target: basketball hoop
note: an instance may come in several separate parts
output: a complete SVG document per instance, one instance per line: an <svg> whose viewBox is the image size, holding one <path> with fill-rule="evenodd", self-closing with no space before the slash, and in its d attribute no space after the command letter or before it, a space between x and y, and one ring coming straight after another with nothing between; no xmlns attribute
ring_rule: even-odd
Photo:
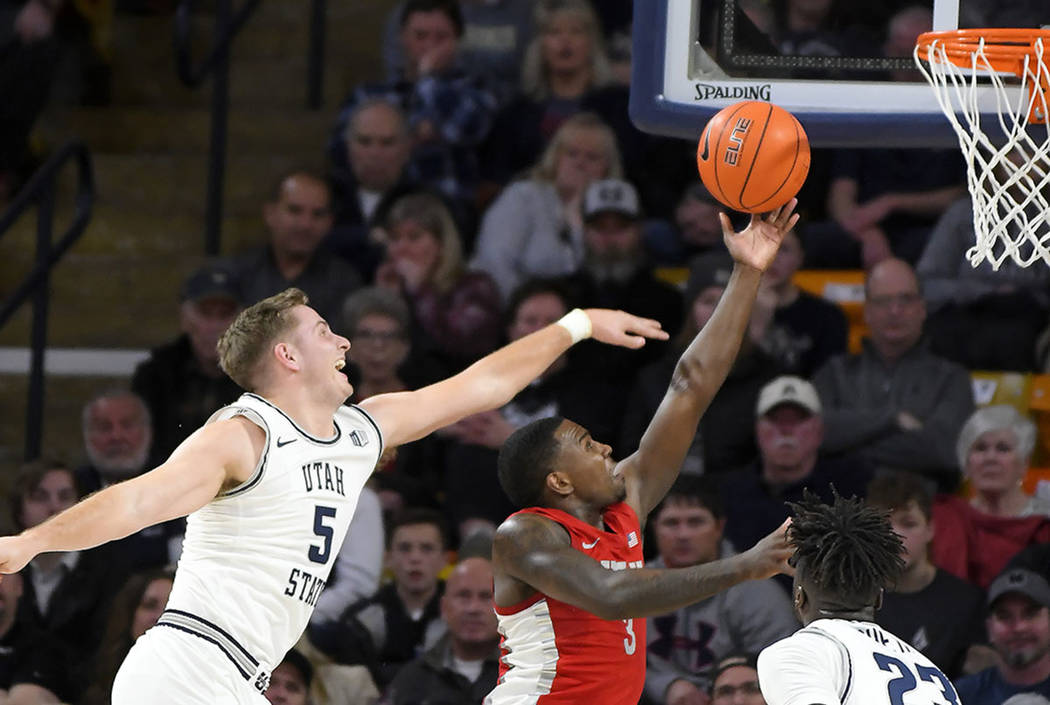
<svg viewBox="0 0 1050 705"><path fill-rule="evenodd" d="M919 36L914 54L918 67L933 88L939 104L957 134L967 165L968 186L972 199L976 245L967 251L967 257L974 268L986 259L996 271L1008 257L1023 268L1040 259L1050 265L1050 131L1047 93L1050 88L1050 30L993 28L928 32ZM980 104L990 91L995 97L994 107ZM1019 91L1011 75L1020 80Z"/></svg>

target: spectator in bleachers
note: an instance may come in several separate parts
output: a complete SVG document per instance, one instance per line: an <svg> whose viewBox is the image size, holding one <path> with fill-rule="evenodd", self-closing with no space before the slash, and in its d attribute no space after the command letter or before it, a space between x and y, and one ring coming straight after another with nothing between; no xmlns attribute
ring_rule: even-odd
<svg viewBox="0 0 1050 705"><path fill-rule="evenodd" d="M991 644L1000 657L997 665L955 681L956 689L961 702L974 705L1020 703L1015 698L1022 693L1039 695L1050 699L1050 588L1047 565L1044 559L1040 565L1019 563L1008 566L992 583L988 591L986 627Z"/></svg>
<svg viewBox="0 0 1050 705"><path fill-rule="evenodd" d="M477 148L488 134L497 105L497 98L485 77L458 59L464 26L460 4L455 0L406 0L400 18L400 38L405 55L405 64L401 75L396 80L363 84L355 88L341 108L329 145L329 155L336 168L346 166L346 126L356 106L370 97L381 97L399 105L407 116L413 138L411 161L413 173L422 185L435 189L457 204L457 208L470 209L474 206L479 179Z"/></svg>
<svg viewBox="0 0 1050 705"><path fill-rule="evenodd" d="M938 221L917 267L930 315L927 328L934 351L971 369L1029 371L1033 369L1036 340L1046 324L1050 300L1050 269L1044 266L1021 267L1008 258L997 271L987 259L974 269L965 255L975 242L971 199L965 198L954 202Z"/></svg>
<svg viewBox="0 0 1050 705"><path fill-rule="evenodd" d="M167 604L173 581L173 572L165 570L132 574L117 594L110 609L103 633L101 645L96 656L92 673L82 699L78 701L79 705L109 705L113 682L119 668L135 641L154 625Z"/></svg>
<svg viewBox="0 0 1050 705"><path fill-rule="evenodd" d="M392 202L398 197L417 188L416 178L408 169L413 137L406 116L399 106L382 98L368 98L356 105L347 120L346 135L347 165L334 168L332 179L334 224L325 244L356 268L364 281L372 281L382 255L382 248L373 235L373 230L381 224Z"/></svg>
<svg viewBox="0 0 1050 705"><path fill-rule="evenodd" d="M17 620L28 629L50 635L70 651L67 669L76 682L83 682L85 671L99 645L109 604L123 582L126 574L112 546L104 545L87 551L51 552L38 555L22 570L23 590ZM42 459L23 465L18 471L8 497L13 521L18 532L33 528L76 503L79 498L72 471L59 462Z"/></svg>
<svg viewBox="0 0 1050 705"><path fill-rule="evenodd" d="M759 684L757 668L757 657L750 654L738 654L726 657L717 664L711 690L711 705L767 705Z"/></svg>
<svg viewBox="0 0 1050 705"><path fill-rule="evenodd" d="M647 664L645 691L651 702L672 705L695 702L710 690L718 662L724 657L742 651L757 653L770 644L793 633L799 626L786 593L773 580L767 580L740 583L701 601L669 614L647 618ZM708 563L733 555L736 551L724 537L725 511L716 486L709 478L681 475L651 514L650 524L659 556L645 567L678 569Z"/></svg>
<svg viewBox="0 0 1050 705"><path fill-rule="evenodd" d="M820 453L825 426L823 402L814 385L800 378L784 375L763 386L754 409L754 431L759 450L757 460L724 476L722 487L726 510L726 534L734 546L747 546L775 529L790 515L786 502L798 502L807 488L828 501L832 500L831 485L843 496L862 496L872 473L866 464L851 457L829 457ZM780 583L789 590L790 580Z"/></svg>
<svg viewBox="0 0 1050 705"><path fill-rule="evenodd" d="M768 321L756 343L768 354L777 360L784 371L808 378L828 359L847 350L848 326L845 316L840 308L822 298L802 291L792 280L805 258L797 232L792 230L786 233L776 257L764 274L756 304L755 317L766 317Z"/></svg>
<svg viewBox="0 0 1050 705"><path fill-rule="evenodd" d="M839 150L834 153L831 184L827 197L827 208L831 223L811 223L802 232L807 258L807 268L870 268L882 261L895 256L915 265L921 255L936 221L952 202L964 195L964 162L958 149L880 149Z"/></svg>
<svg viewBox="0 0 1050 705"><path fill-rule="evenodd" d="M482 221L472 266L490 274L499 286L504 299L527 278L568 275L579 267L584 257L583 223L580 208L583 193L590 181L623 177L623 171L615 136L606 124L594 114L582 113L569 118L561 125L527 178L514 182L494 201Z"/></svg>
<svg viewBox="0 0 1050 705"><path fill-rule="evenodd" d="M924 654L951 678L962 674L968 647L985 642L983 623L983 593L975 586L934 565L930 555L930 546L939 528L933 520L931 494L920 478L910 473L897 472L881 474L868 485L866 497L868 504L888 512L894 531L901 536L904 547L904 570L894 585L886 587L881 608L875 612L875 621L891 633L899 636Z"/></svg>
<svg viewBox="0 0 1050 705"><path fill-rule="evenodd" d="M922 336L925 308L915 273L906 262L892 258L871 269L865 281L864 318L871 331L860 353L832 357L813 378L824 406L825 432L823 450L830 453L847 452L860 454L877 469L890 468L919 472L943 491L955 489L960 478L955 446L960 428L975 406L969 373L959 365L932 354Z"/></svg>
<svg viewBox="0 0 1050 705"><path fill-rule="evenodd" d="M486 71L500 99L505 102L516 90L520 79L520 68L525 50L533 35L533 18L534 0L461 0L460 5L464 25L459 54L462 64ZM406 3L402 0L388 14L384 32L383 59L388 79L394 80L404 72L405 54L400 38L400 18Z"/></svg>
<svg viewBox="0 0 1050 705"><path fill-rule="evenodd" d="M55 35L56 17L65 4L65 0L1 0L0 5L0 70L0 205L5 204L14 194L30 160L28 138L36 120L46 104L52 79L60 54L60 47Z"/></svg>
<svg viewBox="0 0 1050 705"><path fill-rule="evenodd" d="M776 362L755 346L750 337L745 335L735 362L701 420L693 443L683 464L682 474L724 473L740 467L754 459L756 450L753 425L739 420L752 417L760 389L778 374ZM623 417L618 450L624 455L637 448L648 421L661 402L681 352L710 319L727 285L732 269L732 261L727 253L715 253L697 258L691 269L684 296L684 323L664 357L641 370Z"/></svg>
<svg viewBox="0 0 1050 705"><path fill-rule="evenodd" d="M383 705L417 705L421 703L437 703L463 705L481 705L486 695L495 687L500 668L499 636L496 615L493 609L493 575L490 560L480 557L473 557L460 561L449 574L441 601L441 615L447 626L447 633L440 641L403 667L391 683L382 700Z"/></svg>
<svg viewBox="0 0 1050 705"><path fill-rule="evenodd" d="M407 509L393 519L388 536L386 564L393 574L393 581L381 587L375 595L350 606L336 623L309 627L311 642L339 663L364 665L368 667L377 686L382 690L391 682L400 668L436 643L447 631L440 614L440 604L445 585L438 577L447 560L449 544L443 516L433 510Z"/></svg>
<svg viewBox="0 0 1050 705"><path fill-rule="evenodd" d="M521 93L498 113L484 150L486 178L500 185L510 182L533 163L566 119L588 107L583 104L588 93L609 83L612 77L597 18L588 0L543 0L535 4L536 33L526 51L522 64Z"/></svg>
<svg viewBox="0 0 1050 705"><path fill-rule="evenodd" d="M344 304L342 325L351 343L347 370L354 387L350 402L358 403L376 394L413 390L437 380L441 375L441 364L413 352L411 337L412 317L407 304L400 295L378 287L366 287L352 294ZM432 456L433 439L426 438L384 453L372 477L384 511L392 512L404 506L419 506L432 504L438 483L434 475ZM324 619L337 618L337 613Z"/></svg>
<svg viewBox="0 0 1050 705"><path fill-rule="evenodd" d="M422 352L435 353L451 370L458 371L496 348L499 344L501 311L499 291L493 279L484 272L468 271L463 260L461 238L449 211L439 198L429 193L414 193L399 198L392 206L385 222L386 256L376 273L376 284L405 296L413 312Z"/></svg>
<svg viewBox="0 0 1050 705"><path fill-rule="evenodd" d="M691 259L708 252L725 250L722 228L717 214L725 209L700 181L695 181L687 186L682 192L673 212L673 224L669 227L660 227L664 223L658 222L656 227L649 227L646 232L646 244L650 254L656 264L668 266L687 266Z"/></svg>
<svg viewBox="0 0 1050 705"><path fill-rule="evenodd" d="M319 175L304 169L297 169L283 174L263 208L263 217L268 233L268 243L236 258L233 267L242 287L241 301L246 306L291 287L299 288L308 295L311 307L329 322L337 322L343 300L360 285L361 279L356 270L341 259L332 257L321 248L321 242L332 226L331 195L327 182Z"/></svg>
<svg viewBox="0 0 1050 705"><path fill-rule="evenodd" d="M76 480L82 494L86 494L141 474L148 466L152 441L152 425L150 411L144 400L135 392L122 389L111 389L95 395L84 406L81 419L84 448L89 463L76 469Z"/></svg>
<svg viewBox="0 0 1050 705"><path fill-rule="evenodd" d="M310 705L309 695L314 673L313 667L307 658L295 649L291 649L286 654L281 663L274 668L270 676L269 686L264 693L265 698L273 705Z"/></svg>
<svg viewBox="0 0 1050 705"><path fill-rule="evenodd" d="M131 390L112 389L95 395L85 405L82 415L82 431L88 464L78 467L74 474L79 493L83 496L114 484L137 476L150 469L152 435L150 413L144 400ZM144 570L161 568L175 562L181 552L181 542L186 520L179 518L152 526L110 544L112 553L122 561L126 570Z"/></svg>
<svg viewBox="0 0 1050 705"><path fill-rule="evenodd" d="M18 619L20 602L24 591L24 581L21 572L4 576L0 584L0 701L7 703L56 703L63 699L71 700L76 691L76 686L65 665L69 655L63 646L52 638L27 626L24 620Z"/></svg>
<svg viewBox="0 0 1050 705"><path fill-rule="evenodd" d="M583 224L584 258L578 270L564 280L576 305L586 308L607 308L629 310L636 315L660 321L664 330L674 336L682 319L682 296L674 287L656 278L646 259L642 239L642 214L637 190L628 182L616 178L590 182L584 192L581 203ZM621 419L630 391L641 368L659 358L665 351L665 345L647 345L641 350L598 350L596 346L585 344L570 351L569 360L576 374L594 381L591 402L595 407L589 428L594 437L614 444L619 436Z"/></svg>
<svg viewBox="0 0 1050 705"><path fill-rule="evenodd" d="M521 93L498 113L482 152L486 184L483 196L519 178L551 141L559 128L572 116L582 112L595 113L613 131L622 158L625 174L640 190L641 200L647 212L657 217L669 217L675 205L674 199L688 181L695 178L695 163L686 142L645 134L637 129L628 116L629 89L615 81L604 45L598 18L588 0L542 0L536 3L536 35L523 60Z"/></svg>
<svg viewBox="0 0 1050 705"><path fill-rule="evenodd" d="M941 496L934 505L933 518L938 530L933 543L933 560L937 566L985 588L1012 557L1027 545L1050 541L1050 500L1027 495L1021 486L1035 443L1036 426L1011 406L998 405L976 410L957 435L956 454L974 495L968 499L952 495Z"/></svg>
<svg viewBox="0 0 1050 705"><path fill-rule="evenodd" d="M240 388L221 371L218 362L217 341L241 309L239 284L229 267L213 263L196 270L184 282L180 293L179 320L182 333L178 338L152 351L149 358L138 365L132 378L131 388L142 398L149 410L152 426L151 466L163 462L193 430L200 427L219 408L234 401L241 393Z"/></svg>

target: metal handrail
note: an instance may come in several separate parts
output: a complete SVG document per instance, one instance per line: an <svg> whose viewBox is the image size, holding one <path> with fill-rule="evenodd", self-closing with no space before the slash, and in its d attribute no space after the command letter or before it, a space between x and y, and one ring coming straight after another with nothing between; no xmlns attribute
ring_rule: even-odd
<svg viewBox="0 0 1050 705"><path fill-rule="evenodd" d="M91 157L86 147L81 142L69 142L47 160L22 188L0 217L0 239L4 236L15 222L33 205L37 207L36 263L24 279L0 306L0 329L21 305L33 296L33 307L30 348L31 352L26 421L25 458L32 459L39 457L43 432L44 357L47 341L47 319L50 300L50 271L83 234L90 221L95 197L95 185ZM68 227L56 244L52 242L55 184L58 173L70 160L75 162L78 174L74 216Z"/></svg>
<svg viewBox="0 0 1050 705"><path fill-rule="evenodd" d="M208 177L206 189L205 239L204 249L207 255L216 255L220 252L229 98L229 51L233 40L253 14L262 0L247 0L234 14L230 0L218 0L215 4L215 26L210 54L198 65L194 67L190 53L194 0L182 0L176 10L174 35L177 72L183 83L192 88L197 87L211 74L213 78ZM310 45L308 53L307 108L314 110L321 108L324 62L326 0L311 0L310 22Z"/></svg>

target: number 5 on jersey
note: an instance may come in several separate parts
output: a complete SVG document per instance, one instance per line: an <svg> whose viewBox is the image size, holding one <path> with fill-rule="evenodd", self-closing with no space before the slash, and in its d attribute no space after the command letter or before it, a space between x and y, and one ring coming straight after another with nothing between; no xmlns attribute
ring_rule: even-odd
<svg viewBox="0 0 1050 705"><path fill-rule="evenodd" d="M334 528L330 525L325 523L325 519L334 519L336 515L336 508L332 507L317 505L315 511L313 528L314 534L322 539L322 544L320 548L315 545L311 545L308 552L308 559L315 563L326 564L330 556L332 543L334 536Z"/></svg>

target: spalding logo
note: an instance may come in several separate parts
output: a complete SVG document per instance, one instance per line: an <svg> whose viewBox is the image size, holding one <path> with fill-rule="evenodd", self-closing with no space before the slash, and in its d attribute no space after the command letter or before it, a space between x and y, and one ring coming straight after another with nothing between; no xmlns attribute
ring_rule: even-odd
<svg viewBox="0 0 1050 705"><path fill-rule="evenodd" d="M719 85L703 83L695 83L695 101L714 100L753 100L770 101L771 95L771 84L747 85Z"/></svg>

